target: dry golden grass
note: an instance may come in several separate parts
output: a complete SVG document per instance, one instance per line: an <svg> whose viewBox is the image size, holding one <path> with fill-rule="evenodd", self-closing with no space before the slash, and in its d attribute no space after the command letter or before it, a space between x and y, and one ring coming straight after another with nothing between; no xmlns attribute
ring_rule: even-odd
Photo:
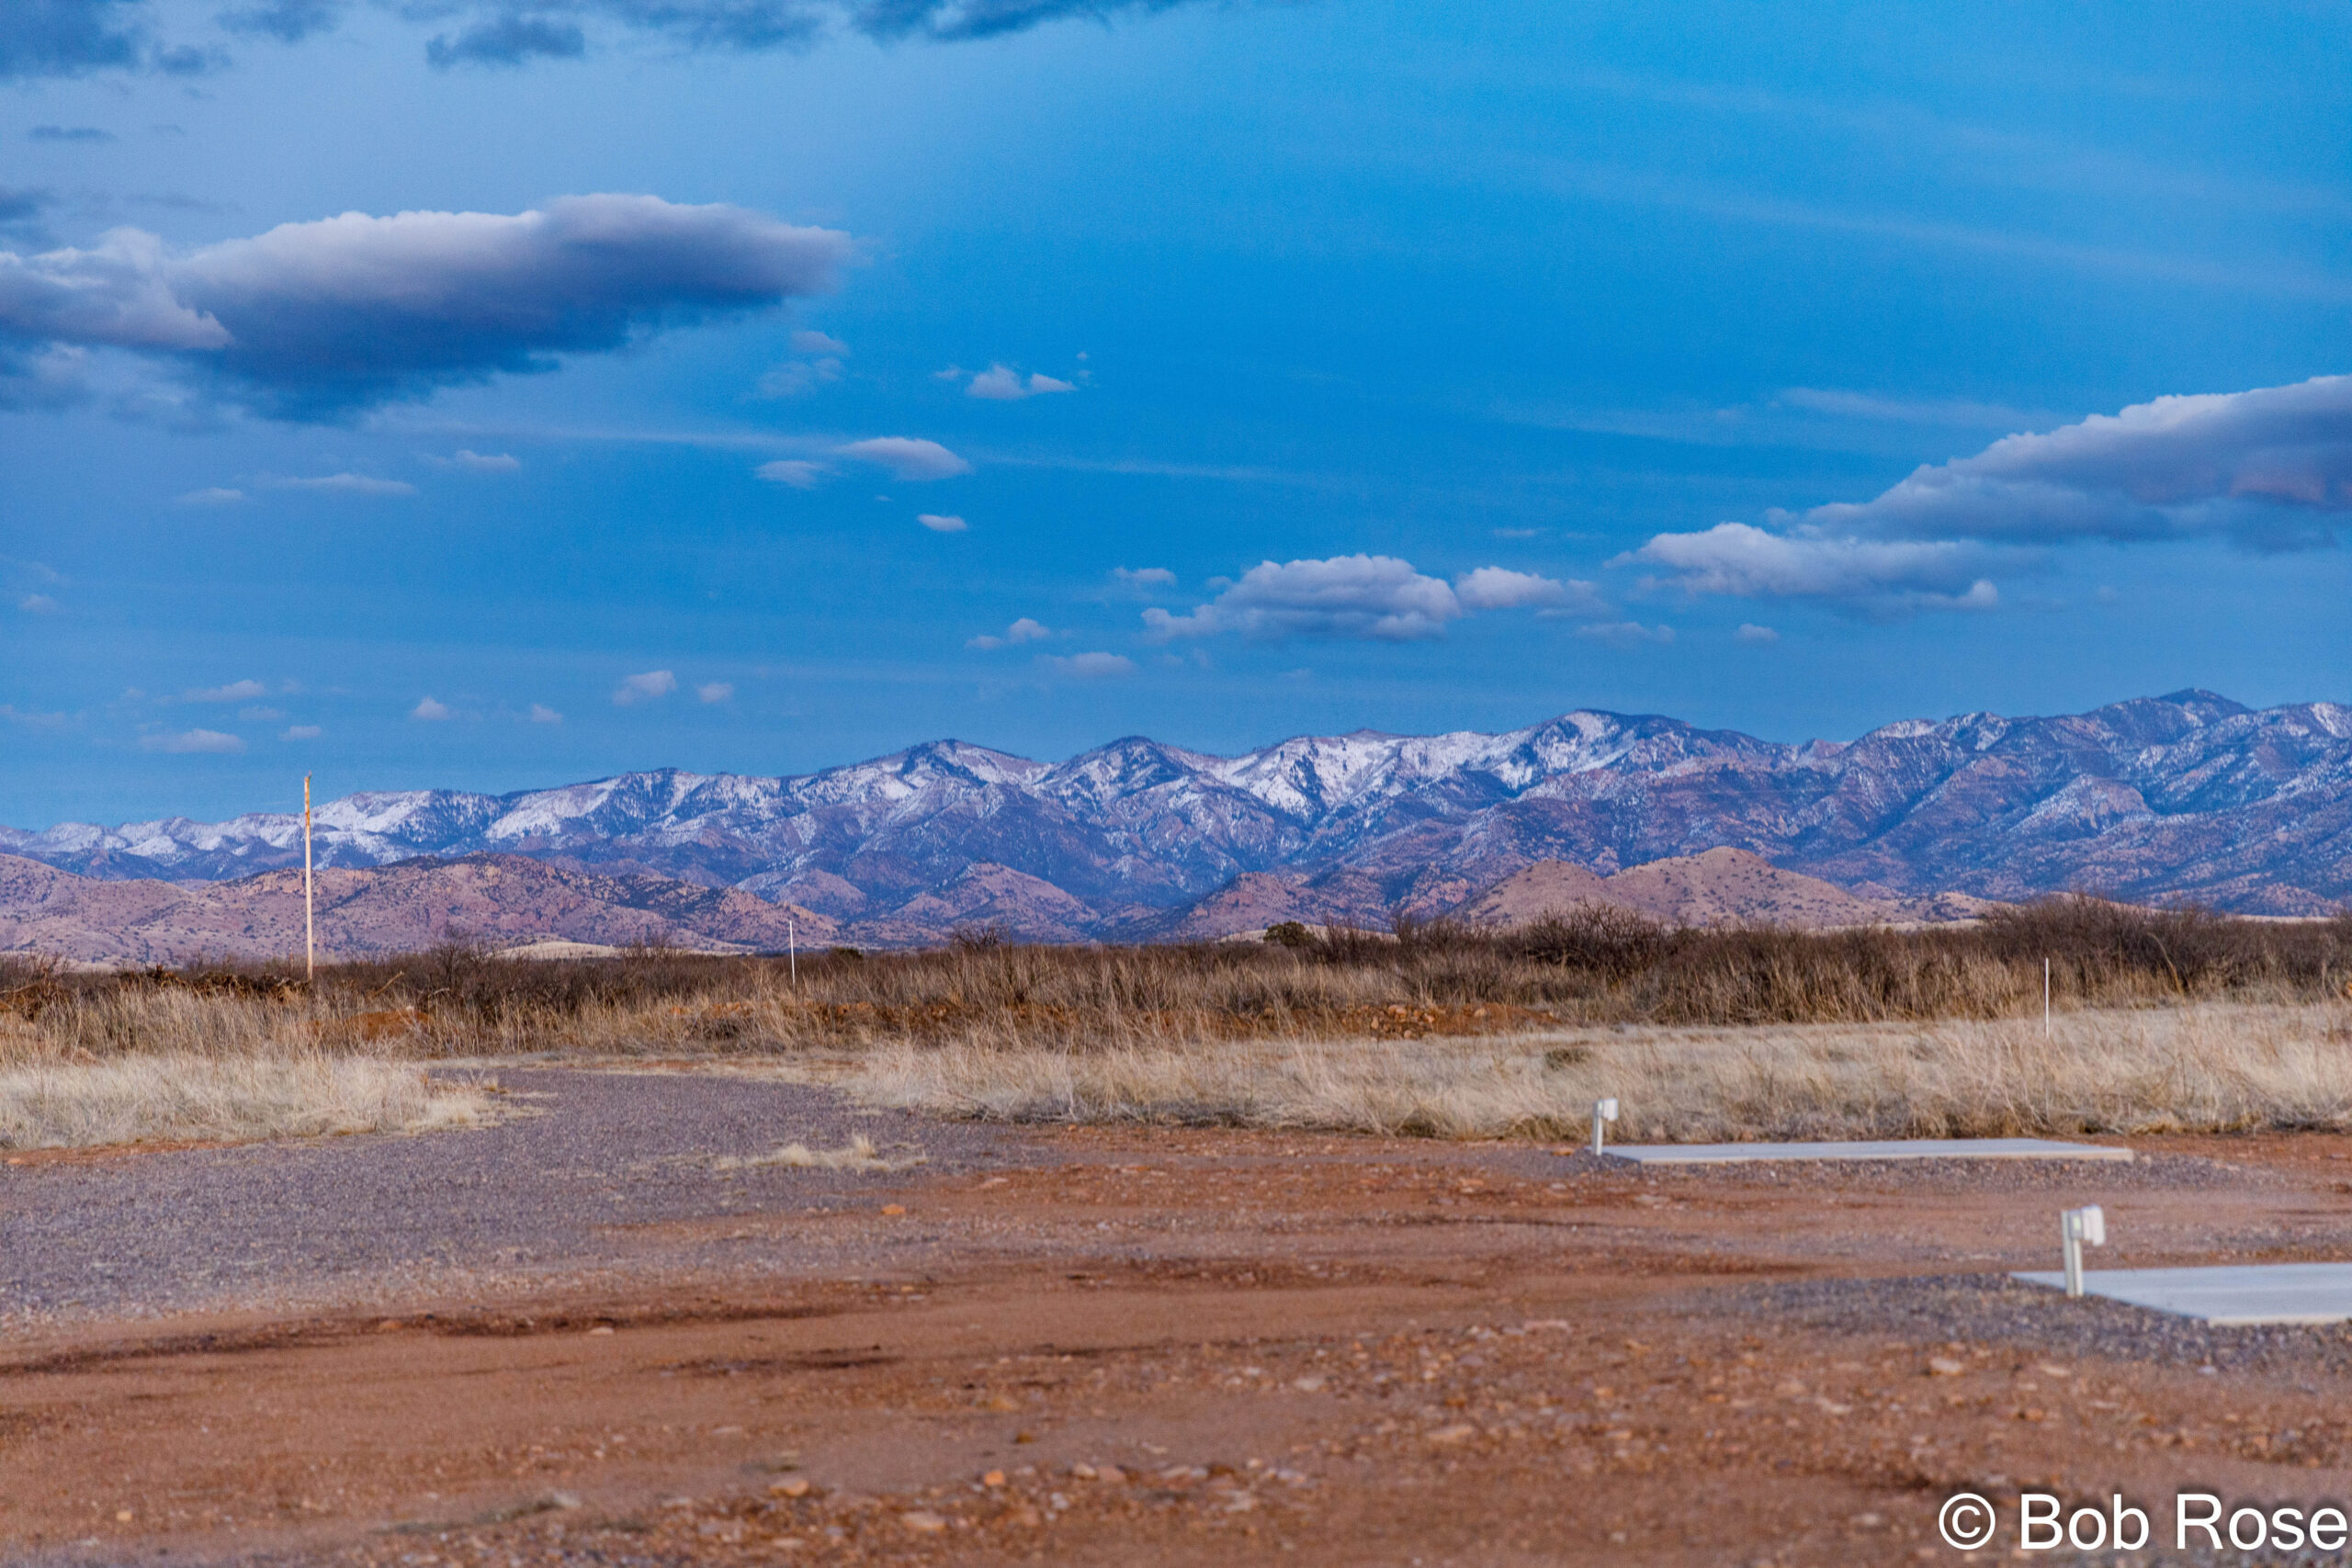
<svg viewBox="0 0 2352 1568"><path fill-rule="evenodd" d="M1205 1123L1468 1137L1580 1137L1597 1098L1621 1099L1620 1138L1660 1142L2026 1135L2352 1127L2352 1009L2222 1004L2064 1015L2047 1042L2040 1020L1740 1028L1580 1030L1498 1038L1243 1040L1075 1052L891 1044L838 1064L828 1076L870 1103L994 1120Z"/></svg>
<svg viewBox="0 0 2352 1568"><path fill-rule="evenodd" d="M2352 920L2260 922L2068 898L2004 912L1976 927L1896 931L1670 931L1623 910L1582 910L1500 934L1436 925L1245 944L1034 948L977 939L923 953L804 955L799 964L651 952L597 961L505 962L461 946L326 969L312 986L288 966L205 965L123 976L72 976L0 959L0 1069L66 1071L149 1058L215 1063L473 1058L744 1058L844 1083L874 1101L988 1118L1198 1121L1472 1135L1577 1134L1596 1096L1625 1101L1628 1137L1671 1139L2339 1125L2346 1104L2345 998L2352 974ZM2044 959L2055 978L2059 1035L2040 1038Z"/></svg>
<svg viewBox="0 0 2352 1568"><path fill-rule="evenodd" d="M726 1156L713 1162L716 1169L731 1170L778 1167L835 1170L888 1171L909 1168L927 1162L927 1156L911 1152L885 1156L869 1139L860 1134L841 1148L827 1150L812 1150L797 1141L782 1146L769 1155L750 1157Z"/></svg>
<svg viewBox="0 0 2352 1568"><path fill-rule="evenodd" d="M433 1131L485 1124L492 1116L492 1097L474 1087L430 1081L417 1066L362 1057L272 1054L240 1056L150 1055L102 1062L52 1063L0 1069L0 1148L14 1151L88 1147L155 1142L243 1142L344 1134Z"/></svg>

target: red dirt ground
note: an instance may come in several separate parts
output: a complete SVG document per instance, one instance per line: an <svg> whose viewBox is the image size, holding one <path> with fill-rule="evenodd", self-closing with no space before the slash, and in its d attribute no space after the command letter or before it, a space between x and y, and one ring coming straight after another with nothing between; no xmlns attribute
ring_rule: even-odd
<svg viewBox="0 0 2352 1568"><path fill-rule="evenodd" d="M2188 1483L2234 1499L2352 1496L2352 1341L2339 1329L2234 1338L1995 1282L2007 1268L2053 1268L2059 1207L2104 1201L2118 1245L2101 1264L2350 1255L2352 1138L2160 1139L2153 1165L2026 1172L1731 1169L1649 1179L1511 1147L1207 1131L1082 1130L1029 1134L1047 1158L1007 1176L898 1174L853 1213L740 1213L693 1223L746 1242L822 1226L875 1240L876 1269L853 1278L679 1278L612 1294L397 1303L344 1315L96 1323L40 1331L0 1354L0 1539L10 1557L432 1564L606 1562L1792 1564L1962 1561L1936 1537L1938 1505L1963 1488L2007 1500L2028 1485L2101 1503L2118 1489L2154 1513ZM888 1242L916 1230L944 1247L921 1276L892 1268Z"/></svg>

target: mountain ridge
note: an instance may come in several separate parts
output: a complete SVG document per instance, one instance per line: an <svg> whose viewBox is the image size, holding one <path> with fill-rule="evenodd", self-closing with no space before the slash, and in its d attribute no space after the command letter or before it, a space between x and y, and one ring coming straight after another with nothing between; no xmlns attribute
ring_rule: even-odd
<svg viewBox="0 0 2352 1568"><path fill-rule="evenodd" d="M1662 716L1579 709L1503 733L1301 735L1227 758L1131 735L1051 764L952 739L802 775L706 774L671 767L501 795L455 791L364 792L328 802L317 814L322 864L375 867L425 855L520 854L584 872L643 873L786 901L903 942L979 909L1015 934L1108 938L1199 930L1187 913L1250 877L1249 905L1376 922L1393 907L1431 914L1543 860L1568 861L1603 876L1655 861L1734 848L1881 903L1954 894L2000 900L2075 888L2271 914L2319 914L2352 899L2352 708L2322 701L2256 709L2192 688L2061 716L1900 719L1847 741L1776 742ZM300 863L300 817L259 812L209 824L187 819L0 830L0 852L104 880L220 881Z"/></svg>

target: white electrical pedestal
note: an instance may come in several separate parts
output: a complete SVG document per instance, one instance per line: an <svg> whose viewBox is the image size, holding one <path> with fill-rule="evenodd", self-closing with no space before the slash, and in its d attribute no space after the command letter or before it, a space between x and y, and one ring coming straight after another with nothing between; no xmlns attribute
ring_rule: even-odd
<svg viewBox="0 0 2352 1568"><path fill-rule="evenodd" d="M1619 1120L1619 1101L1615 1097L1596 1100L1593 1110L1591 1151L1596 1157L1603 1155L1605 1142L1605 1125Z"/></svg>
<svg viewBox="0 0 2352 1568"><path fill-rule="evenodd" d="M2085 1294L2082 1247L2086 1244L2103 1247L2106 1237L2103 1212L2098 1204L2062 1212L2062 1244L2065 1294L2070 1297L2081 1297Z"/></svg>

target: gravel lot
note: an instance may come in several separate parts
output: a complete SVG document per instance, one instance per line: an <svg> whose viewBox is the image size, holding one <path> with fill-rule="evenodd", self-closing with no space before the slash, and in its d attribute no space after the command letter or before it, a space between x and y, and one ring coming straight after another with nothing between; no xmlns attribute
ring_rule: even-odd
<svg viewBox="0 0 2352 1568"><path fill-rule="evenodd" d="M857 1110L829 1090L729 1077L525 1070L494 1075L514 1096L515 1116L491 1129L99 1157L38 1159L0 1168L0 1324L68 1316L133 1316L198 1308L321 1303L366 1298L372 1290L616 1269L647 1261L639 1227L795 1203L818 1212L877 1205L895 1175L773 1167L721 1173L718 1157L760 1156L791 1141L830 1150L863 1134L887 1155L921 1153L931 1176L1034 1158L1021 1144L984 1128ZM671 1252L660 1261L673 1266L709 1261Z"/></svg>

